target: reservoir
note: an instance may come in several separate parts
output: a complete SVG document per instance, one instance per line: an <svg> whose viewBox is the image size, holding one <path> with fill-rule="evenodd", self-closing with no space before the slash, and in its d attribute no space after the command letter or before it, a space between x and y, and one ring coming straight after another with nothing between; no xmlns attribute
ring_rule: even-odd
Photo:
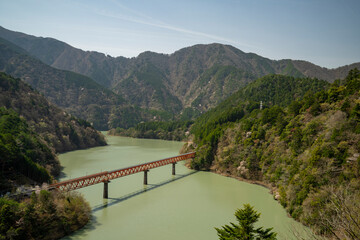
<svg viewBox="0 0 360 240"><path fill-rule="evenodd" d="M266 228L273 227L273 231L278 232L278 239L295 239L292 233L294 229L303 231L304 227L288 217L285 211L279 203L274 200L268 189L258 186L208 172L197 172L184 167L184 161L176 164L176 176L171 175L172 164L153 169L148 172L148 185L143 186L143 173L139 173L112 180L109 184L109 199L103 199L103 184L94 185L78 190L89 202L92 209L92 220L82 229L63 239L116 239L139 240L147 239L166 240L214 240L218 239L217 233L214 227L220 227L231 222L237 223L234 216L235 210L243 207L243 204L248 203L254 207L261 215L258 224ZM104 171L114 170L178 155L183 143L170 141L124 138L124 137L107 136L108 146L75 151L59 155L61 164L64 168L60 181Z"/></svg>

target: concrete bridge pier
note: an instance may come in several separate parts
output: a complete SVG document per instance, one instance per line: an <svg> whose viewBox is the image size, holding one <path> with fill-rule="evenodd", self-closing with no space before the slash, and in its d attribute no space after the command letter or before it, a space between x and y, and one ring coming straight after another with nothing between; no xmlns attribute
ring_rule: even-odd
<svg viewBox="0 0 360 240"><path fill-rule="evenodd" d="M108 183L111 181L106 180L102 183L104 183L103 196L104 199L108 199Z"/></svg>
<svg viewBox="0 0 360 240"><path fill-rule="evenodd" d="M148 184L148 180L147 182L148 179L147 178L147 172L148 174L149 170L144 170L144 180L143 184L146 185Z"/></svg>
<svg viewBox="0 0 360 240"><path fill-rule="evenodd" d="M172 162L172 175L176 175L175 167L176 163L175 161L173 164Z"/></svg>

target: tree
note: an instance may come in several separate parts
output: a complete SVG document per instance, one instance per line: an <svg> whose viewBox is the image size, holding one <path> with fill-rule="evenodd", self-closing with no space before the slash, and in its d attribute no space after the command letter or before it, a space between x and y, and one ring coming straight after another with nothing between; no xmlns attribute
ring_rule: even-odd
<svg viewBox="0 0 360 240"><path fill-rule="evenodd" d="M263 231L263 227L255 228L254 225L258 220L260 216L260 213L253 209L253 207L248 204L244 204L243 209L239 209L235 212L235 216L239 224L229 223L232 225L226 225L222 227L224 229L215 228L217 231L220 240L261 240L263 239L276 240L276 233L271 232L272 228L268 228Z"/></svg>
<svg viewBox="0 0 360 240"><path fill-rule="evenodd" d="M303 217L306 223L311 226L316 232L330 237L332 235L334 239L351 240L360 239L360 191L352 186L335 186L327 186L316 192L312 192L304 203L303 208L305 213Z"/></svg>

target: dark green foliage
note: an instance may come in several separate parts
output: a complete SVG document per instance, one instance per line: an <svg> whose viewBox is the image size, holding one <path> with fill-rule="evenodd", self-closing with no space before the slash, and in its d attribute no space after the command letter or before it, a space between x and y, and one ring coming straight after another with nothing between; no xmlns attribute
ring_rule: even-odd
<svg viewBox="0 0 360 240"><path fill-rule="evenodd" d="M298 70L294 65L291 60L283 60L287 62L286 67L282 70L281 74L291 76L300 78L301 77L305 77L305 75Z"/></svg>
<svg viewBox="0 0 360 240"><path fill-rule="evenodd" d="M292 110L293 114L297 115L302 107L302 103L293 100L302 96L306 93L316 92L326 87L328 83L315 79L296 79L289 77L278 75L270 75L259 79L243 88L220 104L215 108L200 116L195 122L191 130L195 136L195 140L199 145L199 150L194 165L199 169L207 169L211 166L211 162L214 158L210 156L216 152L217 143L223 132L229 125L229 123L240 121L243 122L242 128L253 132L251 139L247 140L246 144L253 144L257 140L263 140L265 137L265 130L261 128L257 128L257 124L264 124L277 125L280 134L285 127L287 123L284 117L284 110L279 106L284 106L292 102ZM260 114L260 120L253 121L253 117L258 118L257 111L260 105L260 101L266 102L269 105L264 107ZM206 167L201 165L200 163L206 163ZM201 148L204 144L209 147ZM246 118L242 119L247 113ZM257 169L257 166L252 169Z"/></svg>
<svg viewBox="0 0 360 240"><path fill-rule="evenodd" d="M187 108L185 108L181 114L180 121L188 121L192 119L195 119L200 116L200 112L197 109L189 107Z"/></svg>
<svg viewBox="0 0 360 240"><path fill-rule="evenodd" d="M279 75L269 75L254 81L256 82L251 83L243 89L237 93L232 97L238 98L240 97L247 100L257 101L257 102L261 101L268 105L278 105L283 107L288 105L294 100L303 96L306 92L310 91L314 93L322 89L329 84L324 81L315 79L307 78L297 78Z"/></svg>
<svg viewBox="0 0 360 240"><path fill-rule="evenodd" d="M347 98L342 105L340 109L341 109L341 111L348 113L346 114L351 114L349 113L350 103L348 98Z"/></svg>
<svg viewBox="0 0 360 240"><path fill-rule="evenodd" d="M210 111L199 118L194 124L195 143L198 144L197 155L191 165L199 169L210 168L232 176L248 179L262 181L277 189L276 197L293 218L306 222L304 216L311 221L310 226L323 229L321 233L331 234L335 233L346 237L345 227L338 227L331 216L336 216L337 221L342 221L346 226L348 219L345 214L327 212L327 206L324 214L319 214L320 209L315 209L321 205L316 199L311 199L318 193L331 186L336 191L345 186L351 186L352 190L346 198L353 199L360 189L360 162L359 158L360 148L360 105L359 101L360 89L355 83L360 79L355 69L350 73L345 82L336 81L328 90L322 90L317 93L304 92L304 97L292 102L287 108L274 105L261 110L246 106L247 102L236 105L236 101L225 101L221 107ZM221 114L240 107L244 108L244 115L234 122L228 121L217 121L222 124L215 124L217 119L227 119ZM360 216L359 210L354 208L354 216ZM322 222L317 222L318 217L323 217Z"/></svg>
<svg viewBox="0 0 360 240"><path fill-rule="evenodd" d="M345 80L346 90L347 94L349 94L349 95L354 93L360 89L360 71L356 68L353 69L349 71L348 75Z"/></svg>
<svg viewBox="0 0 360 240"><path fill-rule="evenodd" d="M243 209L239 209L235 212L235 216L238 224L230 223L232 225L226 225L222 227L222 229L218 228L214 228L216 229L220 240L263 240L267 239L274 240L276 239L276 233L272 232L272 228L263 229L263 227L255 228L254 224L257 222L260 217L260 213L258 213L253 207L248 204L244 204Z"/></svg>
<svg viewBox="0 0 360 240"><path fill-rule="evenodd" d="M0 107L3 106L9 109L13 109L27 121L30 127L38 133L41 137L47 141L49 146L54 148L56 152L61 152L101 145L106 144L104 138L93 128L89 122L77 118L52 105L41 95L19 79L16 79L4 73L0 73L0 91L1 95L0 102Z"/></svg>
<svg viewBox="0 0 360 240"><path fill-rule="evenodd" d="M182 121L162 122L152 122L138 123L135 127L127 129L118 128L109 131L110 134L140 138L148 138L157 139L172 140L181 141L186 139L187 135L186 133L193 122L191 121Z"/></svg>
<svg viewBox="0 0 360 240"><path fill-rule="evenodd" d="M206 113L197 120L191 131L195 136L197 140L201 142L201 146L208 146L203 148L200 147L197 153L197 157L191 165L196 169L203 169L208 170L210 167L214 158L212 157L215 153L217 147L218 139L222 136L223 132L224 125L230 122L234 122L240 119L244 116L244 110L239 107L235 107L237 108L229 109L220 115L214 115L209 119L205 118L212 113ZM205 122L202 128L200 122Z"/></svg>
<svg viewBox="0 0 360 240"><path fill-rule="evenodd" d="M318 101L316 101L311 105L310 109L310 113L314 116L316 116L320 114L321 112L321 107Z"/></svg>
<svg viewBox="0 0 360 240"><path fill-rule="evenodd" d="M141 115L137 114L142 110L140 108L131 106L115 106L111 111L108 123L107 124L109 128L129 128L134 126L139 122L144 119ZM102 118L100 114L97 118L100 119ZM151 114L146 114L149 115L153 115ZM155 116L157 115L155 112Z"/></svg>
<svg viewBox="0 0 360 240"><path fill-rule="evenodd" d="M191 162L191 168L195 169L196 170L208 170L213 162L215 153L214 152L214 147L210 146L205 146L200 149L197 150L197 154L199 157L195 159Z"/></svg>
<svg viewBox="0 0 360 240"><path fill-rule="evenodd" d="M21 230L22 229L15 225L18 218L16 214L19 210L19 203L10 199L0 198L0 239L6 239L6 236L17 235ZM21 238L17 238L15 239L19 239Z"/></svg>
<svg viewBox="0 0 360 240"><path fill-rule="evenodd" d="M245 108L246 111L250 113L254 110L257 109L261 108L260 107L260 103L259 102L249 101L249 102Z"/></svg>
<svg viewBox="0 0 360 240"><path fill-rule="evenodd" d="M49 192L45 190L41 190L38 194L33 193L29 199L23 199L20 203L6 198L0 198L0 239L58 239L84 226L90 220L90 208L88 203L83 198L83 197L75 193L71 193Z"/></svg>
<svg viewBox="0 0 360 240"><path fill-rule="evenodd" d="M87 127L91 127L91 124L87 121L83 119L77 118L76 118L72 116L71 118L72 122L73 120L77 122L80 126L87 128Z"/></svg>
<svg viewBox="0 0 360 240"><path fill-rule="evenodd" d="M353 109L351 111L351 117L358 121L360 120L360 103L357 103Z"/></svg>
<svg viewBox="0 0 360 240"><path fill-rule="evenodd" d="M203 131L205 123L214 126L214 125L229 122L233 122L241 118L244 113L244 109L250 112L254 110L256 106L259 106L259 102L262 101L267 104L271 103L273 105L285 106L298 97L300 97L310 90L314 92L324 88L328 83L314 79L295 79L291 77L276 75L271 75L260 79L250 84L230 97L219 105L219 106L200 116L196 121L192 131L196 137L202 137L200 132L207 132L206 127ZM273 119L265 119L268 118L277 118L278 113L282 110L278 107L271 110L271 117L269 114L269 109L264 115L264 121L273 121ZM295 112L296 114L300 109L300 104L296 103Z"/></svg>
<svg viewBox="0 0 360 240"><path fill-rule="evenodd" d="M140 106L144 106L147 108L153 109L164 110L170 113L175 113L181 110L182 107L179 99L169 93L166 89L165 83L166 81L166 76L154 65L150 63L147 63L142 66L134 70L129 76L116 86L113 88L133 104ZM143 94L138 94L140 89L146 89L146 92Z"/></svg>
<svg viewBox="0 0 360 240"><path fill-rule="evenodd" d="M266 124L269 123L273 125L274 123L275 125L277 118L282 116L280 115L284 115L283 111L280 107L276 106L273 106L273 107L265 109L262 111L261 122L262 124Z"/></svg>
<svg viewBox="0 0 360 240"><path fill-rule="evenodd" d="M20 80L0 72L0 164L0 187L1 193L11 192L14 185L35 184L39 184L51 181L51 175L55 176L60 173L60 165L57 158L56 153L106 144L104 137L92 127L89 122L74 117L49 103L44 97Z"/></svg>
<svg viewBox="0 0 360 240"><path fill-rule="evenodd" d="M345 88L334 83L331 87L328 92L328 101L329 103L333 103L338 101L344 98L344 92Z"/></svg>
<svg viewBox="0 0 360 240"><path fill-rule="evenodd" d="M168 132L174 131L175 129L180 128L188 128L189 126L192 122L188 121L189 122L152 122L142 123L138 124L135 128L135 130L142 132L149 131L147 130L152 130L154 131L158 129L162 129Z"/></svg>
<svg viewBox="0 0 360 240"><path fill-rule="evenodd" d="M0 108L0 146L1 172L0 178L1 184L0 189L2 190L10 187L9 180L15 181L19 179L21 174L37 182L49 182L51 178L49 174L44 167L50 163L54 164L54 168L59 168L59 164L56 159L56 157L48 147L41 139L38 135L31 131L25 121L21 119L15 112L4 108Z"/></svg>
<svg viewBox="0 0 360 240"><path fill-rule="evenodd" d="M220 111L222 112L218 113L215 111L208 111L210 112L204 114L196 120L195 124L192 128L192 133L196 135L194 136L200 140L205 141L207 141L204 139L210 139L209 135L215 135L211 133L214 131L218 128L223 124L230 122L234 122L242 118L244 114L244 110L240 107L236 107L234 108L230 108L225 111ZM217 131L219 132L220 130L219 128Z"/></svg>

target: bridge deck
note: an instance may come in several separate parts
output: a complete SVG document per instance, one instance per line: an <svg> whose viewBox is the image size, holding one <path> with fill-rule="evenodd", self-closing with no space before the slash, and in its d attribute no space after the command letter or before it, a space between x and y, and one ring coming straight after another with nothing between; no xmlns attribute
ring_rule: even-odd
<svg viewBox="0 0 360 240"><path fill-rule="evenodd" d="M142 164L124 168L111 171L106 171L94 174L68 180L56 183L50 185L49 188L57 188L64 191L69 191L78 189L103 182L107 182L113 179L149 170L158 167L174 163L195 157L195 152L191 152L177 156L163 159Z"/></svg>

